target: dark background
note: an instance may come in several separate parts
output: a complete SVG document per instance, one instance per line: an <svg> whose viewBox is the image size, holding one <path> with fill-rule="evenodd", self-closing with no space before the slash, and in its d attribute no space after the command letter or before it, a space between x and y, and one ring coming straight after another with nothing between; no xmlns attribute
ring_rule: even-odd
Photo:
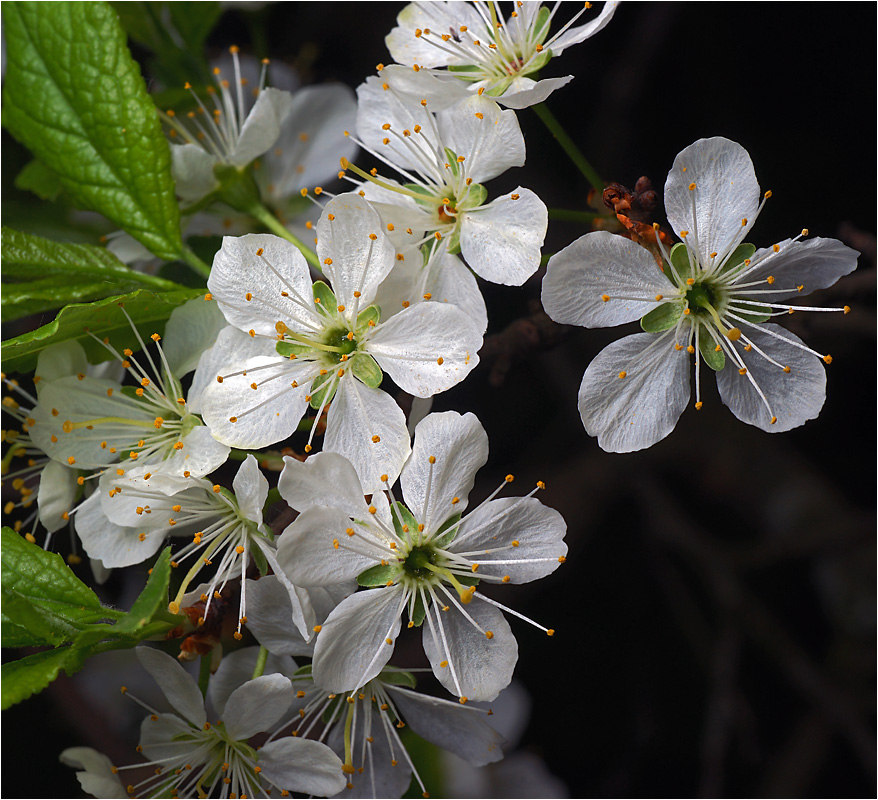
<svg viewBox="0 0 878 800"><path fill-rule="evenodd" d="M495 594L499 600L558 630L553 640L513 620L521 652L517 673L532 695L533 715L521 746L541 755L574 796L754 796L846 797L875 795L875 454L875 4L628 3L602 32L549 63L544 75L576 75L547 103L604 179L632 186L640 175L650 176L659 192L676 153L700 137L721 135L740 142L751 154L761 186L774 192L751 238L760 247L809 228L812 235L836 237L862 252L858 272L807 301L820 306L851 305L851 315L797 314L788 326L819 351L833 353L821 418L787 434L769 435L735 420L707 380L702 412L687 409L672 436L642 454L606 455L584 431L575 406L578 386L589 360L624 332L564 329L533 318L542 272L520 290L483 284L491 321L481 366L460 386L436 399L434 410L474 411L488 430L492 456L475 490L484 497L510 471L523 488L542 478L549 486L540 499L561 511L568 523L569 562L547 580ZM340 80L354 87L390 56L382 43L402 5L386 3L281 3L227 11L210 40L218 52L230 44L306 67L305 81ZM42 695L4 714L7 792L16 762L24 758L30 796L77 796L74 771L53 765L63 747L88 743L113 753L116 764L133 761L133 742L114 742L101 718L115 712L116 697L88 705L77 685L63 678ZM531 111L518 113L528 146L528 164L488 186L491 195L519 184L534 189L550 208L584 209L589 188ZM587 231L580 225L551 222L545 252L551 254ZM18 197L8 189L18 153L4 133L4 217Z"/></svg>

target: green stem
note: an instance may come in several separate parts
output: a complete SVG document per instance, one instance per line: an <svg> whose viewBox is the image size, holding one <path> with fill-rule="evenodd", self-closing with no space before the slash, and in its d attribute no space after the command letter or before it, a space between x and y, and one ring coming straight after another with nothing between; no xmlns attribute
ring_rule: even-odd
<svg viewBox="0 0 878 800"><path fill-rule="evenodd" d="M597 191L603 191L605 184L600 177L565 131L552 113L544 103L540 103L531 107L543 122L582 174Z"/></svg>
<svg viewBox="0 0 878 800"><path fill-rule="evenodd" d="M268 209L261 205L254 205L247 211L273 233L285 239L295 245L301 252L311 266L322 272L316 253L290 232L280 222Z"/></svg>
<svg viewBox="0 0 878 800"><path fill-rule="evenodd" d="M198 274L205 279L209 277L211 270L210 266L200 259L191 249L184 245L181 255L184 262Z"/></svg>
<svg viewBox="0 0 878 800"><path fill-rule="evenodd" d="M198 686L204 698L206 698L211 672L211 667L212 657L210 653L201 656L198 682Z"/></svg>
<svg viewBox="0 0 878 800"><path fill-rule="evenodd" d="M550 220L589 223L598 218L610 217L606 215L598 212L563 209L549 209L548 212Z"/></svg>
<svg viewBox="0 0 878 800"><path fill-rule="evenodd" d="M252 676L252 680L261 677L264 673L268 655L268 651L266 647L260 646L259 652Z"/></svg>

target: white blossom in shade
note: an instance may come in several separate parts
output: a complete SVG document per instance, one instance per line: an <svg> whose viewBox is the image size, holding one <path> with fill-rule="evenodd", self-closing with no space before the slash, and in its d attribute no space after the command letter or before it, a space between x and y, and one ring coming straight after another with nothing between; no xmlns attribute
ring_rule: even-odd
<svg viewBox="0 0 878 800"><path fill-rule="evenodd" d="M225 700L222 721L208 722L201 693L194 680L176 660L158 650L139 646L136 651L141 663L161 688L175 713L160 713L128 693L131 698L151 712L141 725L139 750L149 761L121 767L110 766L111 774L116 775L130 769L154 768L148 778L126 785L127 796L144 797L178 796L183 797L267 797L294 792L322 796L338 793L345 783L339 759L327 746L317 742L285 737L258 748L247 743L251 737L271 729L286 712L293 698L290 679L278 673L260 676L241 685ZM109 784L94 753L83 759L83 752L67 752L69 761L78 762L105 779L97 788L102 789Z"/></svg>
<svg viewBox="0 0 878 800"><path fill-rule="evenodd" d="M378 287L395 263L395 249L381 230L378 214L357 194L346 194L329 201L318 224L317 255L331 287L320 280L313 284L304 257L291 243L267 234L224 239L207 284L230 324L200 362L193 386L198 406L216 439L229 445L248 448L268 446L293 434L309 405L319 414L329 405L323 449L343 453L361 472L367 492L380 489L379 475L397 475L411 448L404 415L394 400L380 389L384 370L402 390L423 398L445 390L462 380L477 363L482 334L465 313L447 303L423 302L385 318L374 302Z"/></svg>
<svg viewBox="0 0 878 800"><path fill-rule="evenodd" d="M51 380L40 379L39 403L32 413L33 423L29 429L33 442L56 461L84 470L102 470L101 484L129 471L199 477L212 471L225 462L230 448L216 440L187 403L180 379L209 343L200 334L209 335L214 328L211 315L201 315L196 305L175 309L168 324L172 337L178 340L172 344L172 361L166 356L157 333L152 335L156 356L152 355L135 327L130 325L141 351L137 355L128 347L120 353L105 340L104 345L135 381L136 386L125 387L116 380L89 375L84 372Z"/></svg>
<svg viewBox="0 0 878 800"><path fill-rule="evenodd" d="M91 748L85 747L72 747L64 750L60 755L60 761L64 764L79 770L76 774L77 779L83 791L96 798L125 798L129 797L118 775L118 771L107 756Z"/></svg>
<svg viewBox="0 0 878 800"><path fill-rule="evenodd" d="M291 581L304 586L328 584L356 577L361 586L373 587L344 599L321 626L314 650L313 675L318 684L332 692L350 692L378 675L392 655L405 611L409 627L422 626L424 647L437 679L464 702L468 699L492 700L509 682L517 657L517 644L501 610L521 616L476 590L479 583L525 583L550 574L566 559L565 524L560 514L532 497L541 484L525 497L494 499L512 475L481 506L462 518L477 469L487 460L487 438L476 416L446 412L430 414L417 426L413 450L399 478L405 504L394 502L387 476L382 476L388 494L374 493L368 506L363 499L363 488L353 466L333 453L322 453L301 463L288 458L277 487L289 504L303 513L279 538L278 559ZM555 631L536 625L551 636Z"/></svg>
<svg viewBox="0 0 878 800"><path fill-rule="evenodd" d="M187 113L185 122L172 109L159 113L170 128L171 139L172 171L178 196L187 201L199 201L221 186L215 171L217 167L226 166L241 170L274 145L280 135L283 122L293 109L293 97L289 92L265 87L265 66L254 95L247 87L247 79L242 77L237 47L231 47L233 64L230 75L225 76L219 66L213 69L216 85L207 87L209 100L205 104L187 83L185 88L191 90L198 109Z"/></svg>
<svg viewBox="0 0 878 800"><path fill-rule="evenodd" d="M821 360L829 364L832 358L807 347L798 337L767 320L802 310L849 312L850 308L814 308L790 303L790 298L829 286L856 268L857 252L833 239L799 240L809 232L760 250L744 241L770 193L760 203L760 191L750 157L740 144L719 137L699 140L679 153L665 185L665 203L670 225L682 240L669 251L660 243L664 260L660 269L649 251L624 238L601 232L586 234L550 259L542 290L543 307L556 322L594 327L617 325L640 319L643 332L626 337L605 348L587 368L579 392L579 408L586 431L608 452L628 452L652 446L671 432L690 398L690 355L695 361L696 410L701 408L700 379L703 365L716 372L720 397L736 417L767 432L787 431L817 417L825 399L825 373Z"/></svg>
<svg viewBox="0 0 878 800"><path fill-rule="evenodd" d="M167 535L184 528L193 539L175 552L172 567L189 567L169 608L178 614L188 590L205 566L215 566L215 571L200 599L205 603L204 618L208 616L211 604L231 578L240 578L242 582L236 638L242 638L241 628L247 621L246 573L251 558L265 571L271 566L286 591L291 606L287 624L294 624L303 636L310 637L315 615L307 592L294 586L285 578L276 559L273 536L263 521L262 510L268 495L268 483L259 468L256 458L250 453L242 463L233 481L233 493L205 479L185 478L149 473L132 477L124 476L111 482L109 491L100 493L100 510L107 523L96 513L87 516L88 525L77 523L77 530L89 555L101 560L106 567L119 567L142 562L159 548Z"/></svg>
<svg viewBox="0 0 878 800"><path fill-rule="evenodd" d="M460 253L473 272L489 281L509 285L520 285L537 270L549 219L545 205L531 190L520 187L488 203L483 183L525 162L525 143L514 112L501 110L493 100L475 95L450 108L434 114L426 102L395 90L397 72L388 66L378 78L370 78L357 89L359 100L357 130L361 146L401 176L402 182L382 176L376 168L369 173L344 160L342 166L363 179L360 191L374 205L398 250L428 242L444 242L450 254Z"/></svg>
<svg viewBox="0 0 878 800"><path fill-rule="evenodd" d="M534 2L515 2L508 18L504 20L497 2L417 2L408 4L397 17L397 25L386 38L387 47L397 63L415 69L413 81L417 80L437 99L452 101L463 91L483 91L508 108L521 109L543 101L554 91L572 80L573 76L537 80L537 74L553 57L591 37L607 25L616 10L617 2L609 0L597 14L589 14L592 4L587 2L570 18L559 26L554 17L565 4L558 2L549 6ZM587 21L577 24L584 16Z"/></svg>

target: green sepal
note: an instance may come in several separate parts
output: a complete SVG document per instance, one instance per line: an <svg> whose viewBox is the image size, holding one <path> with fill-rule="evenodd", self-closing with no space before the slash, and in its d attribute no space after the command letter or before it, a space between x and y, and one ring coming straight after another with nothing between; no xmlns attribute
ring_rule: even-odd
<svg viewBox="0 0 878 800"><path fill-rule="evenodd" d="M429 191L419 184L409 183L404 183L404 187L414 193L428 199L422 200L417 197L413 198L418 205L430 209L435 209L437 203L433 202L434 194Z"/></svg>
<svg viewBox="0 0 878 800"><path fill-rule="evenodd" d="M431 541L437 548L445 548L453 541L459 531L458 524L463 514L456 514L445 521L436 532Z"/></svg>
<svg viewBox="0 0 878 800"><path fill-rule="evenodd" d="M382 669L378 677L384 684L404 686L412 689L416 689L417 683L415 676L411 673L394 667L387 666Z"/></svg>
<svg viewBox="0 0 878 800"><path fill-rule="evenodd" d="M325 282L317 280L313 284L313 294L315 301L319 301L319 305L328 311L332 316L336 315L337 303L337 299L331 288Z"/></svg>
<svg viewBox="0 0 878 800"><path fill-rule="evenodd" d="M458 204L458 208L465 209L473 209L482 206L485 202L488 196L487 189L481 184L470 184L464 197L459 200Z"/></svg>
<svg viewBox="0 0 878 800"><path fill-rule="evenodd" d="M725 355L723 350L716 350L717 344L711 336L702 329L699 336L699 349L704 363L714 371L721 371L725 366Z"/></svg>
<svg viewBox="0 0 878 800"><path fill-rule="evenodd" d="M541 44L546 38L548 34L551 20L551 13L549 8L545 6L541 6L535 19L532 24L531 29L533 32L530 37L534 44Z"/></svg>
<svg viewBox="0 0 878 800"><path fill-rule="evenodd" d="M744 261L752 259L756 251L756 247L748 243L743 243L737 247L725 261L722 266L718 271L718 274L731 270L741 265Z"/></svg>
<svg viewBox="0 0 878 800"><path fill-rule="evenodd" d="M410 620L413 627L420 627L423 623L426 617L426 607L419 591L415 597L414 604L410 614Z"/></svg>
<svg viewBox="0 0 878 800"><path fill-rule="evenodd" d="M649 333L654 333L667 330L675 326L683 313L683 305L679 303L662 303L641 318L640 323L642 330Z"/></svg>
<svg viewBox="0 0 878 800"><path fill-rule="evenodd" d="M745 320L754 323L762 323L767 321L771 318L772 308L754 301L736 300L734 303L734 314Z"/></svg>
<svg viewBox="0 0 878 800"><path fill-rule="evenodd" d="M526 74L531 77L546 65L553 56L551 49L544 49L538 56L531 61Z"/></svg>
<svg viewBox="0 0 878 800"><path fill-rule="evenodd" d="M313 354L314 350L306 345L296 343L288 341L278 341L275 346L276 352L282 356L288 358L292 355L301 356L299 355Z"/></svg>
<svg viewBox="0 0 878 800"><path fill-rule="evenodd" d="M383 372L373 357L366 353L357 353L352 360L352 372L355 377L367 386L371 388L377 388L381 385L383 378Z"/></svg>
<svg viewBox="0 0 878 800"><path fill-rule="evenodd" d="M447 72L455 73L458 78L462 80L469 80L474 82L482 80L482 77L478 69L473 65L447 65Z"/></svg>
<svg viewBox="0 0 878 800"><path fill-rule="evenodd" d="M334 396L339 383L335 378L335 372L328 371L326 375L319 375L312 383L310 393L311 399L309 403L314 410L318 410L330 402Z"/></svg>
<svg viewBox="0 0 878 800"><path fill-rule="evenodd" d="M262 549L258 546L250 548L250 552L258 569L261 576L266 576L269 572L269 566Z"/></svg>
<svg viewBox="0 0 878 800"><path fill-rule="evenodd" d="M378 565L369 568L358 575L357 582L359 586L368 587L386 586L387 582L393 580L400 572L400 567L397 562L396 564Z"/></svg>
<svg viewBox="0 0 878 800"><path fill-rule="evenodd" d="M450 148L446 147L444 150L447 160L448 167L455 178L459 177L460 171L460 164L458 161L458 155ZM449 198L452 202L452 206L454 203L454 198Z"/></svg>
<svg viewBox="0 0 878 800"><path fill-rule="evenodd" d="M687 277L691 275L692 269L689 259L689 255L685 243L679 242L672 247L670 254L670 259L672 264L680 278L685 281Z"/></svg>
<svg viewBox="0 0 878 800"><path fill-rule="evenodd" d="M460 243L460 226L456 226L450 235L444 238L446 245L446 252L450 255L456 255L461 252Z"/></svg>
<svg viewBox="0 0 878 800"><path fill-rule="evenodd" d="M391 508L391 514L395 531L398 537L404 541L412 541L417 537L418 531L418 522L408 508L400 502L396 501ZM408 528L407 532L403 529L404 526Z"/></svg>
<svg viewBox="0 0 878 800"><path fill-rule="evenodd" d="M312 664L308 664L298 668L293 674L293 677L310 677L312 674Z"/></svg>
<svg viewBox="0 0 878 800"><path fill-rule="evenodd" d="M357 333L362 333L366 327L370 327L369 322L373 322L376 326L380 318L380 308L376 305L371 305L359 312L357 318L355 326Z"/></svg>

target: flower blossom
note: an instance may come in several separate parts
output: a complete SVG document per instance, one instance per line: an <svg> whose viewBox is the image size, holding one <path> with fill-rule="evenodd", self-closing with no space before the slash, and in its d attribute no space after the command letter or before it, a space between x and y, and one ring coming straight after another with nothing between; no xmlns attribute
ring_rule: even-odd
<svg viewBox="0 0 878 800"><path fill-rule="evenodd" d="M116 768L101 754L87 748L71 748L61 754L62 762L85 769L77 775L83 788L99 797L116 797L123 784L114 782L125 769L155 768L147 778L126 787L127 796L144 797L252 797L287 796L290 791L327 797L344 789L345 782L339 759L328 747L318 742L291 737L280 738L258 748L247 743L254 735L271 729L285 713L294 697L289 679L277 673L256 678L243 684L224 701L222 722L208 723L201 692L193 679L175 659L153 648L137 647L137 656L173 706L175 713L160 713L128 694L151 713L142 723L139 749L150 761Z"/></svg>
<svg viewBox="0 0 878 800"><path fill-rule="evenodd" d="M703 364L715 372L721 398L737 418L768 432L787 431L817 417L825 398L825 372L821 362L830 363L832 358L808 347L795 335L767 320L799 311L849 311L849 308L812 308L789 303L790 298L829 286L855 269L858 253L835 239L800 240L807 232L760 250L744 241L770 193L760 203L760 190L749 155L740 144L719 137L697 141L678 154L665 185L665 203L670 225L682 240L669 251L660 243L664 262L660 269L649 251L626 239L602 231L586 234L550 259L542 290L542 305L556 322L594 327L617 325L639 319L644 333L634 334L606 347L587 368L579 392L579 408L586 431L608 452L627 452L646 448L670 434L690 398L689 367L691 354L695 361L696 410L702 407L700 379Z"/></svg>
<svg viewBox="0 0 878 800"><path fill-rule="evenodd" d="M615 0L606 2L598 15L584 24L574 25L593 5L587 1L577 13L550 36L550 29L555 16L562 4L557 1L551 8L535 2L516 2L508 19L504 20L495 1L481 2L417 2L408 4L398 15L397 25L386 38L387 47L398 64L414 67L429 99L452 100L469 91L483 91L508 108L521 109L543 101L554 91L572 80L573 76L537 80L537 74L553 56L558 56L566 49L591 37L608 24L618 6Z"/></svg>
<svg viewBox="0 0 878 800"><path fill-rule="evenodd" d="M373 493L370 504L365 504L363 488L351 463L333 453L322 453L301 462L286 458L278 489L291 506L303 512L279 538L278 560L294 584L305 586L330 584L356 577L361 586L370 587L345 599L330 613L318 632L314 651L313 679L328 691L343 692L363 686L381 672L393 653L404 611L408 615L408 627L423 626L424 647L437 679L464 703L469 699L492 700L509 683L517 659L517 644L502 611L522 616L476 590L479 583L525 583L551 574L565 560L566 546L562 540L567 528L558 511L546 507L531 496L543 486L541 483L527 497L494 499L512 475L483 504L462 518L476 472L487 461L487 437L473 414L432 413L417 425L411 456L399 476L405 504L389 501L384 493ZM392 501L387 475L381 477Z"/></svg>
<svg viewBox="0 0 878 800"><path fill-rule="evenodd" d="M488 203L484 182L525 163L525 143L514 112L503 110L487 97L471 96L452 108L434 114L426 103L394 89L398 73L388 66L379 78L370 78L357 89L359 100L357 127L361 146L404 178L405 184L379 174L377 168L368 173L344 160L341 166L363 178L359 191L374 205L399 251L428 242L445 244L450 254L460 252L469 267L480 276L492 282L519 286L537 270L548 223L548 210L533 191L520 187Z"/></svg>
<svg viewBox="0 0 878 800"><path fill-rule="evenodd" d="M377 213L356 193L335 197L326 206L317 227L317 255L331 287L320 280L313 284L303 255L289 242L267 234L225 238L207 284L231 326L221 332L214 347L202 357L193 387L205 419L217 439L233 447L258 448L286 439L293 433L309 405L319 414L329 405L324 449L345 454L363 475L367 491L379 489L378 474L397 475L411 448L403 413L394 400L379 388L385 370L401 389L421 398L446 390L464 378L477 363L482 334L461 310L441 302L422 302L384 320L379 308L373 304L377 288L395 263L395 249L381 230Z"/></svg>

